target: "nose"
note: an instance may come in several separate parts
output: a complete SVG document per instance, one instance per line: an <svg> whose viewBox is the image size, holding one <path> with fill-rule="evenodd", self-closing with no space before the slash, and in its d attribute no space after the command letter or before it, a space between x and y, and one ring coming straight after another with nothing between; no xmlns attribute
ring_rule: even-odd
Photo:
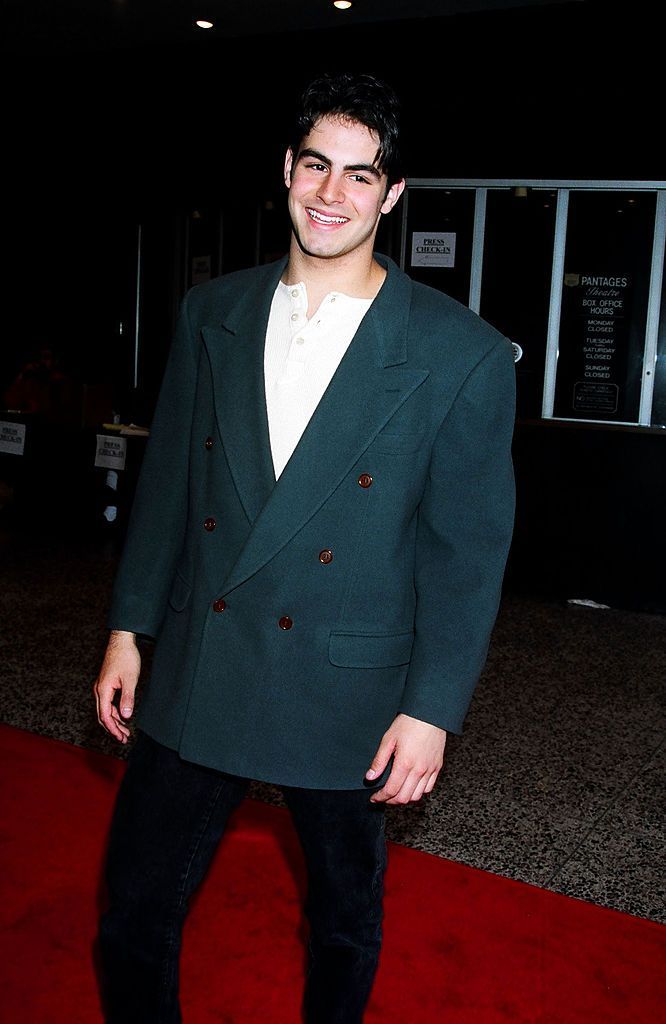
<svg viewBox="0 0 666 1024"><path fill-rule="evenodd" d="M333 174L328 174L321 182L317 192L318 198L328 205L344 201L344 196L343 179Z"/></svg>

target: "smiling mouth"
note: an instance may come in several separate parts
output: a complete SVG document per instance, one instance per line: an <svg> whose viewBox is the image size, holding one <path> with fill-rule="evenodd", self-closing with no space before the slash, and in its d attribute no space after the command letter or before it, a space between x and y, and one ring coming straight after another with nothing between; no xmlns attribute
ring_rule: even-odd
<svg viewBox="0 0 666 1024"><path fill-rule="evenodd" d="M306 208L306 211L310 219L318 223L329 225L338 224L343 224L348 222L349 218L343 217L327 216L312 208Z"/></svg>

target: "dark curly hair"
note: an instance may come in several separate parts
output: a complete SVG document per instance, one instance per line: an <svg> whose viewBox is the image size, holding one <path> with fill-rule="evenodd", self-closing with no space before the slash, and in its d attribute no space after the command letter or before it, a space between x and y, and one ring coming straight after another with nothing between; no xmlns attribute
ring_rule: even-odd
<svg viewBox="0 0 666 1024"><path fill-rule="evenodd" d="M336 116L363 124L378 135L379 144L375 165L387 175L389 186L401 180L404 176L399 142L400 132L400 105L397 95L389 85L370 74L344 72L335 74L327 73L309 83L301 96L300 105L293 122L290 147L296 158L304 136L310 133L319 119L328 116Z"/></svg>

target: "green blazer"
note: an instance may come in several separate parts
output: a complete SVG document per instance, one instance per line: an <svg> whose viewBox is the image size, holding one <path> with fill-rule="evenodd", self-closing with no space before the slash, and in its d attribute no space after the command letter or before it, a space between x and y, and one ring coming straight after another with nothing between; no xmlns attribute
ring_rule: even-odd
<svg viewBox="0 0 666 1024"><path fill-rule="evenodd" d="M384 732L399 711L458 733L485 658L497 608L512 526L514 494L510 447L514 416L514 371L511 344L480 318L444 294L411 281L392 261L376 256L389 272L278 482L274 480L264 390L263 353L270 304L286 261L227 275L191 289L184 300L153 423L112 598L109 627L157 637L150 680L140 703L138 726L189 760L252 779L312 788L364 788L364 776Z"/></svg>

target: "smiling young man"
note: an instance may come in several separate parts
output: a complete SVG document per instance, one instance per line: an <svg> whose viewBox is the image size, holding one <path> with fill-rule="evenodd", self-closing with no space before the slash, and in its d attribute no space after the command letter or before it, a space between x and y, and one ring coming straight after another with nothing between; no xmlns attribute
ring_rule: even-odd
<svg viewBox="0 0 666 1024"><path fill-rule="evenodd" d="M381 215L390 212L404 190L404 178L388 185L386 172L377 168L378 142L377 133L363 124L332 115L319 118L303 138L300 146L288 149L285 164L285 183L288 189L288 203L292 226L292 240L287 268L283 280L307 278L313 293L310 299L310 312L314 313L332 283L341 291L363 298L374 299L387 273L373 257L374 241Z"/></svg>
<svg viewBox="0 0 666 1024"><path fill-rule="evenodd" d="M512 522L513 486L510 457L514 378L511 345L478 317L440 293L411 282L393 262L373 251L379 220L390 212L405 188L398 153L398 104L390 88L367 74L319 78L306 89L284 170L292 228L288 257L276 264L231 274L191 290L185 299L156 411L110 611L111 638L95 689L100 723L121 742L127 743L140 662L135 635L157 637L151 679L141 701L139 728L112 823L107 866L110 905L101 922L100 939L107 1024L177 1024L181 1019L178 997L180 935L189 899L202 879L231 815L253 778L280 785L302 843L308 872L307 915L310 929L303 1015L308 1024L360 1024L376 972L381 942L385 806L417 801L432 790L442 766L447 730L459 731L484 659L497 608Z"/></svg>

